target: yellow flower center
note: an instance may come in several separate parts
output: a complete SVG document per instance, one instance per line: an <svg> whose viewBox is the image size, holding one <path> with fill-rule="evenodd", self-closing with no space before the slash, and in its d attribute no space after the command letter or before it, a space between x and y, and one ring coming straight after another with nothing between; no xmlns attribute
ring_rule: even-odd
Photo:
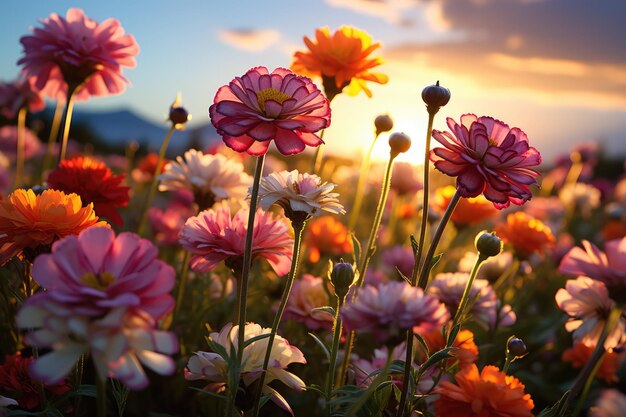
<svg viewBox="0 0 626 417"><path fill-rule="evenodd" d="M80 281L92 288L100 291L104 290L112 284L116 279L115 275L109 272L104 272L96 275L91 272L88 272L80 278Z"/></svg>
<svg viewBox="0 0 626 417"><path fill-rule="evenodd" d="M262 111L265 111L265 102L268 100L272 100L277 102L281 104L288 99L292 97L291 96L273 88L268 88L257 92L257 100L260 107Z"/></svg>

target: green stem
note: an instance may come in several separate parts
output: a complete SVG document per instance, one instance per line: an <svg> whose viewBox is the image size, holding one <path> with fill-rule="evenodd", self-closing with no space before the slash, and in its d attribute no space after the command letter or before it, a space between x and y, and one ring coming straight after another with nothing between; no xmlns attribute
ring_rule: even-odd
<svg viewBox="0 0 626 417"><path fill-rule="evenodd" d="M18 113L17 136L16 163L16 169L14 183L14 189L19 188L24 182L24 173L25 157L24 153L25 147L26 115L28 110L27 107L20 108Z"/></svg>
<svg viewBox="0 0 626 417"><path fill-rule="evenodd" d="M230 387L230 398L229 405L227 409L228 416L232 416L235 409L235 399L237 394L238 382L240 378L241 362L243 354L245 335L247 297L249 274L252 258L252 246L254 222L256 213L259 188L265 157L265 153L257 158L255 172L253 180L245 244L242 267L241 278L239 282L238 301L238 337L236 357L234 385Z"/></svg>
<svg viewBox="0 0 626 417"><path fill-rule="evenodd" d="M340 315L340 311L345 300L337 296L337 304L335 314L333 332L333 338L329 361L329 368L326 383L326 405L328 417L331 417L331 409L330 402L332 398L332 395L336 370L336 365L337 357L342 331L342 320Z"/></svg>
<svg viewBox="0 0 626 417"><path fill-rule="evenodd" d="M360 172L354 199L348 224L348 230L354 231L362 206L364 189L370 165L371 155L375 144L380 134L377 132L373 140L367 153L364 157L360 168Z"/></svg>
<svg viewBox="0 0 626 417"><path fill-rule="evenodd" d="M383 381L387 378L389 369L393 359L392 349L389 349L387 359L383 369L372 382L367 389L349 409L345 415L345 417L351 417L355 416L358 411L364 406L369 398Z"/></svg>
<svg viewBox="0 0 626 417"><path fill-rule="evenodd" d="M478 253L475 264L472 269L468 280L455 315L453 320L452 329L456 325L460 323L465 315L465 311L468 306L470 299L471 290L479 269L482 264L487 258L482 255Z"/></svg>
<svg viewBox="0 0 626 417"><path fill-rule="evenodd" d="M81 85L68 85L67 98L64 115L64 126L63 131L62 142L60 150L59 157L57 165L65 159L66 154L72 116L75 97L75 93Z"/></svg>
<svg viewBox="0 0 626 417"><path fill-rule="evenodd" d="M280 303L273 322L264 358L262 372L259 381L258 389L255 395L253 416L258 416L260 409L260 401L262 390L264 385L273 345L283 314L285 310L296 275L300 252L301 244L301 240L305 224L294 226L294 232L293 255L290 269Z"/></svg>
<svg viewBox="0 0 626 417"><path fill-rule="evenodd" d="M183 303L183 299L186 285L190 262L191 253L189 251L185 251L181 265L181 269L178 276L179 280L179 284L177 293L176 304L173 315L174 319L178 316L181 307Z"/></svg>
<svg viewBox="0 0 626 417"><path fill-rule="evenodd" d="M64 107L61 101L57 100L55 110L52 121L50 130L46 152L42 165L42 181L44 180L43 176L47 171L50 167L53 157L54 147L56 143L58 136L59 131Z"/></svg>
<svg viewBox="0 0 626 417"><path fill-rule="evenodd" d="M312 174L317 174L319 175L323 161L324 145L323 143L318 146L317 146L314 157L312 162L311 171L312 169ZM325 131L325 129L320 132L319 138L323 139Z"/></svg>
<svg viewBox="0 0 626 417"><path fill-rule="evenodd" d="M97 417L106 417L107 413L107 386L106 388L107 381L106 379L102 380L98 375L96 378L96 391L97 413Z"/></svg>
<svg viewBox="0 0 626 417"><path fill-rule="evenodd" d="M137 230L137 234L141 236L144 233L147 222L147 214L154 198L157 189L158 181L158 177L162 169L168 145L171 137L176 127L172 124L162 143L159 153L157 163L151 184L142 212Z"/></svg>

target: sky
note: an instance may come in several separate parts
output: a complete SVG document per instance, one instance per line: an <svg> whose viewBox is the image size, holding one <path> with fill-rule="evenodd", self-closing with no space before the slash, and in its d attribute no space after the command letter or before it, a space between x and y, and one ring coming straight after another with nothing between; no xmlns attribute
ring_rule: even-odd
<svg viewBox="0 0 626 417"><path fill-rule="evenodd" d="M157 123L162 123L178 91L195 124L208 123L207 111L218 88L255 66L289 67L294 51L304 49L303 36L313 37L316 28L327 26L333 31L345 24L364 30L383 46L374 53L386 62L376 70L390 77L388 85L370 84L374 97L338 95L332 102L332 123L324 136L329 153L363 152L373 139L373 118L387 112L395 121L394 131L403 131L413 138L413 149L402 159L418 163L422 160L427 116L421 97L422 88L437 81L452 91L452 99L435 118L435 129L446 129L446 116L458 120L462 113L489 115L526 131L531 144L542 152L546 165L577 143L596 140L609 155L626 155L626 24L626 2L622 0L313 0L215 1L57 1L24 0L4 2L0 28L0 79L9 80L17 77L22 48L18 40L52 12L64 15L69 7L81 7L89 17L99 21L112 17L119 20L127 33L134 35L141 49L136 68L123 70L132 85L120 96L97 98L76 105L86 110L129 108ZM388 156L386 141L381 139L374 150L379 159Z"/></svg>

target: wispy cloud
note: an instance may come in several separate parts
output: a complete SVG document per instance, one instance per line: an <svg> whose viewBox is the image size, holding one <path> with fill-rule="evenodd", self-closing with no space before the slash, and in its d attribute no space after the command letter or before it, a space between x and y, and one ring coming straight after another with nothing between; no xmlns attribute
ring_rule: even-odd
<svg viewBox="0 0 626 417"><path fill-rule="evenodd" d="M277 30L267 29L239 28L241 29L224 29L219 31L219 37L222 42L238 49L254 52L262 51L274 44L280 39L280 34Z"/></svg>

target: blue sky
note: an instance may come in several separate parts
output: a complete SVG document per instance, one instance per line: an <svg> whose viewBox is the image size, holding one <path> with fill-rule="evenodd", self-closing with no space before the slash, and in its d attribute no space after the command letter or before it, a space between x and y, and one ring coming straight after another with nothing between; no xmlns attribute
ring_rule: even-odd
<svg viewBox="0 0 626 417"><path fill-rule="evenodd" d="M621 20L626 14L626 2L619 0L588 1L584 0L394 0L229 1L124 1L45 1L23 0L5 3L0 26L0 79L11 80L19 73L16 63L22 53L19 40L37 21L53 12L64 14L69 7L81 7L90 18L100 21L110 17L118 18L128 34L134 34L141 49L137 68L124 71L132 85L123 95L96 99L79 103L80 108L89 109L128 107L157 122L161 122L177 92L182 93L184 103L193 115L195 123L208 122L207 111L217 88L254 66L289 66L293 51L303 48L302 36L312 37L316 27L329 26L332 31L342 25L352 25L366 31L383 44L378 53L387 61L379 70L390 75L390 84L372 87L374 98L339 96L333 103L333 122L325 137L332 151L361 150L371 139L373 116L388 112L394 117L398 130L404 130L414 138L416 151L410 158L421 159L417 150L424 135L426 116L419 94L424 86L439 80L452 90L453 100L442 111L434 125L443 130L446 115L455 118L466 112L491 115L526 131L533 145L545 154L547 162L577 142L598 139L610 152L626 152L626 50L623 46L626 30ZM385 148L382 142L378 152L385 154Z"/></svg>

